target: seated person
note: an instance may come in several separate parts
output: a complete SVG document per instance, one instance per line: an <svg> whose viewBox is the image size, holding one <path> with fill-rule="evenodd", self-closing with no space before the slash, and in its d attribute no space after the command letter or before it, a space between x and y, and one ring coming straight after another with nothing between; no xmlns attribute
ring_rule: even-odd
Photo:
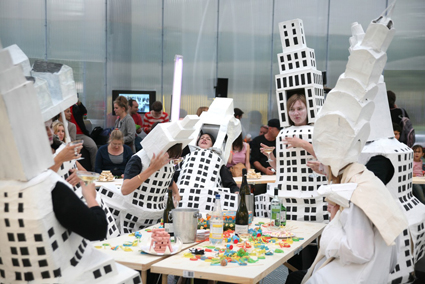
<svg viewBox="0 0 425 284"><path fill-rule="evenodd" d="M230 172L226 166L222 165L220 168L218 177L213 177L211 182L215 183L216 187L221 187L230 188L230 191L233 193L239 192L239 189ZM207 133L203 133L197 141L196 145L202 149L209 150L213 152L215 149L209 149L213 146L215 139L211 134ZM186 167L189 166L185 163L191 158L192 152L184 157L184 160L179 164L180 171L176 171L174 175L174 180L179 181L180 172L184 172ZM209 165L207 162L204 166L204 171Z"/></svg>
<svg viewBox="0 0 425 284"><path fill-rule="evenodd" d="M52 197L53 209L56 217L61 225L70 230L89 240L98 240L105 239L108 225L105 213L96 200L96 192L94 183L86 186L77 176L75 171L68 179L73 183L73 187L78 182L82 189L82 194L87 203L87 207L80 199L70 188L65 182L57 182L51 193ZM55 165L49 168L53 170L62 164L61 161L69 159L75 159L74 148L80 145L71 146L69 145L54 158ZM46 132L51 146L53 143L52 120L45 122Z"/></svg>
<svg viewBox="0 0 425 284"><path fill-rule="evenodd" d="M127 163L133 155L132 149L128 146L124 144L124 140L123 135L121 131L116 129L111 132L110 138L108 144L100 147L96 155L95 172L101 173L103 169L104 170L110 170L114 176L123 176L125 168Z"/></svg>
<svg viewBox="0 0 425 284"><path fill-rule="evenodd" d="M160 101L156 101L152 104L151 109L153 109L149 112L145 113L143 121L143 130L147 135L152 129L152 125L156 122L164 123L165 122L169 122L169 115L165 112L162 109L163 105Z"/></svg>
<svg viewBox="0 0 425 284"><path fill-rule="evenodd" d="M64 124L61 122L57 122L53 124L53 129L54 133L58 138L58 140L64 143L65 143L65 131Z"/></svg>
<svg viewBox="0 0 425 284"><path fill-rule="evenodd" d="M232 144L232 150L230 154L228 162L226 166L226 167L230 168L235 165L239 164L243 164L246 169L249 170L250 168L249 157L250 159L250 148L249 143L243 141L242 134L243 133L241 133Z"/></svg>

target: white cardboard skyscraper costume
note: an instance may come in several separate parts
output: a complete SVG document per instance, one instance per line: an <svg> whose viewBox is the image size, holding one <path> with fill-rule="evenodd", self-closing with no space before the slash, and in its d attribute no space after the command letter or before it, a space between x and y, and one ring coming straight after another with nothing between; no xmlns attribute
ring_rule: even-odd
<svg viewBox="0 0 425 284"><path fill-rule="evenodd" d="M0 240L1 244L0 255L0 282L4 283L33 281L39 283L140 283L140 277L137 272L115 263L113 259L96 250L83 238L59 224L52 209L52 197L51 193L57 182L66 183L60 176L47 168L54 164L42 116L32 82L26 81L21 66L14 66L8 50L2 50L0 44L0 136L2 140L0 151ZM27 118L25 128L22 127L22 118Z"/></svg>
<svg viewBox="0 0 425 284"><path fill-rule="evenodd" d="M36 61L31 71L31 75L35 78L35 82L34 86L37 92L38 101L42 112L43 119L47 121L60 112L62 116L64 110L76 103L78 99L76 93L76 89L72 69L68 66L57 63L41 61ZM102 199L100 195L96 195L96 199L101 207L106 212L108 223L108 229L107 238L115 237L119 235L119 231L115 223L114 218ZM76 160L63 162L57 173L65 180L69 177L71 169L77 169ZM76 184L73 189L77 196L85 202L82 193L80 185ZM66 146L63 144L55 151L54 157ZM69 137L66 118L64 119L66 136ZM20 49L16 46L13 50L18 54ZM18 58L22 58L25 54L22 55ZM27 62L24 59L23 63Z"/></svg>
<svg viewBox="0 0 425 284"><path fill-rule="evenodd" d="M99 191L103 196L104 200L117 220L121 233L129 233L158 223L162 217L163 212L166 206L166 198L168 189L171 184L173 175L175 170L174 161L170 162L157 171L141 184L141 186L127 196L123 196L120 189L102 187ZM199 118L195 115L188 115L181 121L162 123L157 125L142 142L143 149L136 153L135 155L139 156L142 162L143 170L145 170L149 167L151 159L154 153L157 155L161 151L165 152L171 147L178 143L182 143L183 148L191 141L190 137L193 133L195 129L194 127Z"/></svg>
<svg viewBox="0 0 425 284"><path fill-rule="evenodd" d="M268 217L270 210L270 202L274 193L274 187L279 188L279 197L287 209L287 220L323 222L328 220L328 214L326 204L321 196L317 195L317 190L321 185L326 183L326 177L314 174L306 164L313 156L300 147L290 148L284 142L285 138L295 136L308 142L312 143L313 125L297 126L290 125L287 102L291 95L298 94L304 94L306 99L307 119L308 124L314 123L318 111L322 105L324 99L321 72L317 70L314 50L306 46L303 22L299 18L279 23L279 29L283 53L277 54L280 74L275 76L276 84L276 91L280 124L283 128L276 139L276 183L268 184L268 193L256 196L256 208L258 215Z"/></svg>
<svg viewBox="0 0 425 284"><path fill-rule="evenodd" d="M182 164L177 184L180 192L181 199L180 206L185 207L197 208L202 212L210 212L214 207L215 197L216 193L221 195L222 205L224 209L233 210L237 209L237 195L230 193L229 188L223 188L220 176L220 168L227 163L232 147L233 141L238 137L241 132L241 125L239 120L234 117L233 99L225 98L216 98L207 111L202 113L192 140L189 144L191 149L191 153L186 155ZM212 149L217 150L201 149L195 145L201 133L210 133L215 139Z"/></svg>
<svg viewBox="0 0 425 284"><path fill-rule="evenodd" d="M402 233L407 228L407 221L397 203L381 181L361 164L355 163L370 134L369 122L374 108L373 100L377 92L379 80L386 61L386 50L394 35L391 18L381 17L371 23L364 37L360 38L352 47L345 73L341 75L334 89L329 93L326 101L316 121L313 142L315 153L320 162L329 167L333 175L331 188L334 189L328 195L328 199L339 204L341 208L323 232L319 253L302 283L385 283L396 264L398 247ZM338 192L341 187L347 192L346 184L353 188L345 201ZM354 24L354 31L358 30L358 25Z"/></svg>
<svg viewBox="0 0 425 284"><path fill-rule="evenodd" d="M409 227L403 233L401 244L399 251L397 264L394 270L389 277L388 283L405 283L413 281L411 273L414 271L414 265L424 255L425 239L425 207L412 193L412 169L413 153L412 149L395 139L392 124L385 84L382 75L378 87L378 92L374 100L375 104L375 108L371 120L371 133L360 157L359 162L365 164L374 156L381 155L389 159L394 167L394 175L390 181L385 185L395 199L396 198L401 205L409 223ZM351 41L353 47L356 43L353 39L365 36L359 28Z"/></svg>

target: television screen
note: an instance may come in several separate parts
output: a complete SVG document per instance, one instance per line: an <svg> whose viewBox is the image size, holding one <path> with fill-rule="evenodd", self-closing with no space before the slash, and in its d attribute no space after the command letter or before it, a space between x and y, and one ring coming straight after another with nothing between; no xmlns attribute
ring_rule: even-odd
<svg viewBox="0 0 425 284"><path fill-rule="evenodd" d="M127 98L127 100L133 99L133 100L137 101L138 105L139 105L138 112L139 113L143 114L149 112L151 104L156 100L156 92L154 91L145 91L125 90L113 90L112 93L112 102L114 102L118 96L123 96ZM112 110L114 116L116 114L115 113L112 106Z"/></svg>

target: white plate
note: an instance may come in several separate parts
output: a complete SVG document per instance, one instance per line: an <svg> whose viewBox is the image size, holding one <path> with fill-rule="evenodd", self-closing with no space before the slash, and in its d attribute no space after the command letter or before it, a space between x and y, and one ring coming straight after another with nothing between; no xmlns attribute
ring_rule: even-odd
<svg viewBox="0 0 425 284"><path fill-rule="evenodd" d="M171 246L173 250L174 251L170 252L169 251L168 247L165 252L166 253L159 253L155 252L152 248L150 251L150 247L151 240L150 236L148 239L138 246L144 252L151 255L156 255L160 256L165 255L172 255L177 253L181 251L182 245L182 240L181 242L180 238L175 238L176 240L176 242L171 243Z"/></svg>

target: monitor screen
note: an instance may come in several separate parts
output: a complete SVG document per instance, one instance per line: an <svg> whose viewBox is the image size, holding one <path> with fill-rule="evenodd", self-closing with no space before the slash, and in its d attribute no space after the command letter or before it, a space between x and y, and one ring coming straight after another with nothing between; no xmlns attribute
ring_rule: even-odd
<svg viewBox="0 0 425 284"><path fill-rule="evenodd" d="M139 113L143 114L149 112L151 104L156 100L156 91L147 91L127 90L113 90L112 93L112 106L113 106L113 102L120 96L123 96L127 98L127 100L132 99L136 101L137 101L138 105L139 105L138 112ZM113 107L112 107L112 113L114 116L115 114Z"/></svg>

